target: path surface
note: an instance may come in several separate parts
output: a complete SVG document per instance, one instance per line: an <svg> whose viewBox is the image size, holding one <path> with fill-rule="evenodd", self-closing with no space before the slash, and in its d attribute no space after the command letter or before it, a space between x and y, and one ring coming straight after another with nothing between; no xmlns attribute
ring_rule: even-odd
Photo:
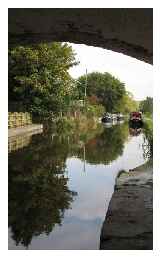
<svg viewBox="0 0 160 257"><path fill-rule="evenodd" d="M43 129L43 125L41 124L31 124L33 125L29 125L22 127L9 129L8 132L8 136L9 138L12 137L18 136L26 133L34 131Z"/></svg>
<svg viewBox="0 0 160 257"><path fill-rule="evenodd" d="M147 167L144 165L128 173L121 174L119 178L117 178L115 187L115 191L112 197L101 232L100 249L109 250L153 250L153 236L152 229L153 231L152 194L152 190L153 182L152 177L153 169L151 165Z"/></svg>

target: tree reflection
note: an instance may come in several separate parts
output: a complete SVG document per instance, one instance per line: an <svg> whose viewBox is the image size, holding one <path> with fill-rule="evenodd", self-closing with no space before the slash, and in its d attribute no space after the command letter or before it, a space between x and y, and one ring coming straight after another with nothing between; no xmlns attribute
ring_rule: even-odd
<svg viewBox="0 0 160 257"><path fill-rule="evenodd" d="M144 141L142 145L143 151L143 155L146 160L152 159L153 155L153 133L152 120L148 120L143 123L143 127L141 124L141 126L133 123L132 126L130 124L129 129L130 135L134 136L138 136L143 130L144 136Z"/></svg>
<svg viewBox="0 0 160 257"><path fill-rule="evenodd" d="M124 124L120 126L115 126L105 129L102 133L91 139L85 144L85 158L88 163L95 164L108 164L112 161L117 159L117 158L123 154L124 144L126 140L128 137L128 128L127 124ZM79 156L82 160L84 155L82 151L79 151Z"/></svg>
<svg viewBox="0 0 160 257"><path fill-rule="evenodd" d="M9 156L9 227L11 228L12 236L17 245L21 244L28 248L34 236L37 236L43 233L48 234L53 230L56 224L60 225L62 221L65 210L69 208L73 198L78 193L68 190L66 168L65 164L68 157L75 156L94 164L107 164L114 160L123 153L124 143L128 136L128 128L126 124L123 125L105 129L103 126L96 125L94 129L88 128L77 129L77 128L61 132L54 130L51 134L35 135L33 136L30 144L24 148L10 153Z"/></svg>
<svg viewBox="0 0 160 257"><path fill-rule="evenodd" d="M37 236L43 233L49 234L53 229L56 224L61 224L65 209L68 209L75 193L69 190L67 184L67 179L63 174L65 167L65 162L67 154L67 149L63 143L63 151L58 139L52 142L48 138L44 137L42 141L38 144L33 143L27 148L13 153L9 155L9 227L11 227L12 237L18 246L20 243L26 247L31 243L33 236Z"/></svg>

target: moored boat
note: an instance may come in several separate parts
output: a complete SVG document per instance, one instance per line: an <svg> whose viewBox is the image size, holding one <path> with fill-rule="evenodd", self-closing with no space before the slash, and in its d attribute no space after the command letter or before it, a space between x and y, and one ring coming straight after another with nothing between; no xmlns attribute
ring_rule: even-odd
<svg viewBox="0 0 160 257"><path fill-rule="evenodd" d="M112 118L111 114L107 113L105 113L101 120L101 121L105 123L112 122Z"/></svg>
<svg viewBox="0 0 160 257"><path fill-rule="evenodd" d="M140 112L131 112L130 114L129 123L131 127L135 127L136 125L136 127L140 126L140 128L143 124L142 113Z"/></svg>
<svg viewBox="0 0 160 257"><path fill-rule="evenodd" d="M117 121L121 121L124 120L124 115L120 113L118 113L117 116Z"/></svg>
<svg viewBox="0 0 160 257"><path fill-rule="evenodd" d="M111 123L116 124L118 120L119 123L119 121L123 121L124 119L124 115L120 113L112 113L114 114L109 113L105 113L103 117L101 119L102 122L106 123L110 123L111 121Z"/></svg>

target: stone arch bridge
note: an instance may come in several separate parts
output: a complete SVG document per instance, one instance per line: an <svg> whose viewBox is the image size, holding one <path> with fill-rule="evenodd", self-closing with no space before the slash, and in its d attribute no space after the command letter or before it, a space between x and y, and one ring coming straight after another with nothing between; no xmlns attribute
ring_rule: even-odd
<svg viewBox="0 0 160 257"><path fill-rule="evenodd" d="M86 9L82 8L78 9L70 8L72 9L65 9L61 8L57 9L48 8L40 9L34 8L29 9L15 8L10 8L8 11L8 32L9 46L31 44L35 43L56 41L77 43L81 43L104 48L125 54L146 62L152 64L153 54L153 8L124 9L122 8L114 9L108 8Z"/></svg>

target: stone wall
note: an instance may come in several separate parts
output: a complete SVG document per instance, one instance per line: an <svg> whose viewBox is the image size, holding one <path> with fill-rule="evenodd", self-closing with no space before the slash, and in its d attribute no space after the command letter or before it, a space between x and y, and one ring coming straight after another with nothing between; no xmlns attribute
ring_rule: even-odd
<svg viewBox="0 0 160 257"><path fill-rule="evenodd" d="M111 200L101 232L100 245L100 249L105 250L153 250L153 202L152 197L153 199L152 185L153 187L152 176L153 168L150 166L144 166L139 169L137 169L128 173L123 173L118 177L116 181L115 190Z"/></svg>
<svg viewBox="0 0 160 257"><path fill-rule="evenodd" d="M22 127L28 125L32 124L32 118L30 113L24 112L26 113L20 112L9 112L8 115L8 127L9 129L12 128Z"/></svg>

